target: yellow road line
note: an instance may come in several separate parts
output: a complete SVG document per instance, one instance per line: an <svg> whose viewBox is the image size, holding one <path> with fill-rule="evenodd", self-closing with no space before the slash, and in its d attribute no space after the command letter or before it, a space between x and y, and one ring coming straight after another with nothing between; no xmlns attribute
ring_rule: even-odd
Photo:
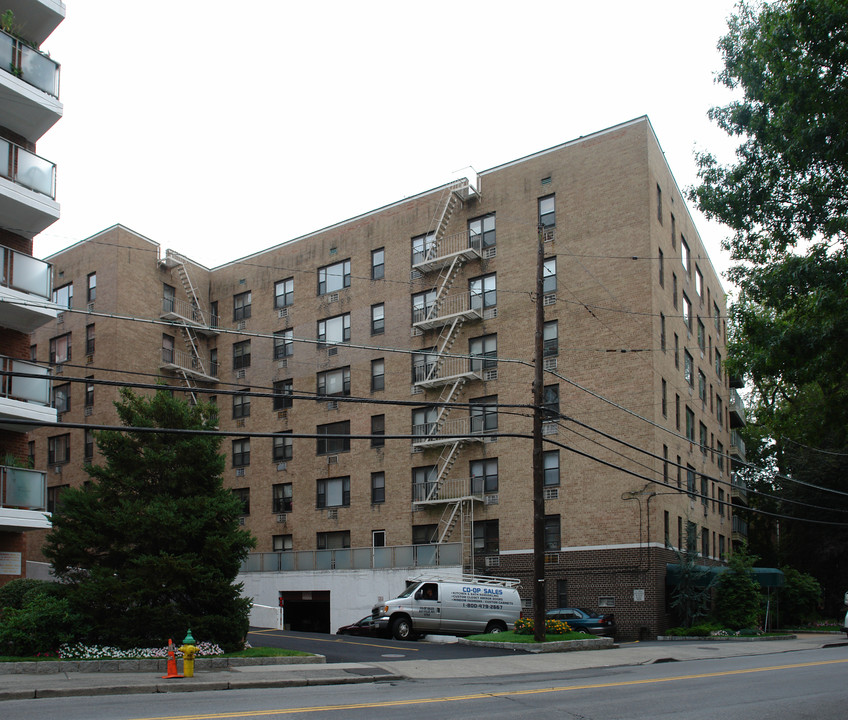
<svg viewBox="0 0 848 720"><path fill-rule="evenodd" d="M740 675L847 663L848 659L791 664L758 668L676 676L664 678L562 686L546 688L477 693L473 694L430 698L317 706L299 708L266 710L167 716L160 718L136 718L133 720L217 720L233 718L286 715L305 713L396 707L424 704L444 703L493 698L519 696L592 689L633 686Z"/></svg>

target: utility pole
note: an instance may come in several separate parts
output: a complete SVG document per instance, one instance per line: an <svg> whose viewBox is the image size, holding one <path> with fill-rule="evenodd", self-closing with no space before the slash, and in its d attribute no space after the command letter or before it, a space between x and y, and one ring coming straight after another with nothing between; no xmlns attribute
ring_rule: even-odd
<svg viewBox="0 0 848 720"><path fill-rule="evenodd" d="M534 617L534 639L538 642L543 642L545 635L545 542L544 532L545 512L543 495L544 477L542 442L543 368L543 334L544 322L543 289L544 249L543 228L540 224L537 229L537 258L534 359L533 404L533 484L534 590L533 595Z"/></svg>

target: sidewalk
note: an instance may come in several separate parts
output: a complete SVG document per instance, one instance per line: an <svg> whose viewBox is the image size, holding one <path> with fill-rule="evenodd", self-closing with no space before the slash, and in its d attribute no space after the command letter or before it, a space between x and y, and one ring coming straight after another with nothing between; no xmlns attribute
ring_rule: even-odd
<svg viewBox="0 0 848 720"><path fill-rule="evenodd" d="M193 678L163 679L165 663L157 670L143 670L115 661L99 672L60 670L61 663L19 663L15 669L0 666L0 700L102 695L179 692L380 682L392 679L428 679L470 677L490 678L501 676L689 660L780 653L821 648L827 646L848 646L842 635L809 634L786 640L752 642L693 640L644 644L632 643L603 650L534 654L517 651L510 655L487 658L485 663L469 663L467 659L428 661L409 660L363 663L325 663L323 657L311 658L309 662L290 662L282 664L255 663L216 667L198 662Z"/></svg>

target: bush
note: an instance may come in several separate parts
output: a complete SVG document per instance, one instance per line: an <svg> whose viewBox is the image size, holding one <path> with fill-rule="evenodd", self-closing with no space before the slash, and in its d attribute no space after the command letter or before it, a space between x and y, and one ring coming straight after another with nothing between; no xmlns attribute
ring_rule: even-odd
<svg viewBox="0 0 848 720"><path fill-rule="evenodd" d="M784 572L784 585L779 591L781 622L782 627L806 624L818 618L818 609L822 599L822 589L820 584L813 576L803 573L791 567L786 566L780 569Z"/></svg>
<svg viewBox="0 0 848 720"><path fill-rule="evenodd" d="M33 591L47 591L47 587L56 584L48 581L25 578L20 578L11 581L0 588L0 609L7 608L21 609L25 598L27 594Z"/></svg>
<svg viewBox="0 0 848 720"><path fill-rule="evenodd" d="M545 630L545 635L562 635L571 632L572 628L565 622L553 619L546 619ZM525 635L530 635L534 634L534 618L520 618L515 622L514 629L516 634Z"/></svg>
<svg viewBox="0 0 848 720"><path fill-rule="evenodd" d="M725 627L735 630L757 626L761 610L762 602L759 583L754 579L751 570L757 558L747 554L747 550L743 549L733 553L729 561L727 571L723 573L718 580L714 611L716 621Z"/></svg>
<svg viewBox="0 0 848 720"><path fill-rule="evenodd" d="M687 628L683 627L670 628L666 632L666 636L685 637L708 637L722 629L722 626L712 623L704 623Z"/></svg>
<svg viewBox="0 0 848 720"><path fill-rule="evenodd" d="M0 654L14 656L30 656L58 650L61 644L76 641L85 631L81 617L73 612L67 599L54 596L53 593L29 590L23 600L21 608L7 607L0 612Z"/></svg>

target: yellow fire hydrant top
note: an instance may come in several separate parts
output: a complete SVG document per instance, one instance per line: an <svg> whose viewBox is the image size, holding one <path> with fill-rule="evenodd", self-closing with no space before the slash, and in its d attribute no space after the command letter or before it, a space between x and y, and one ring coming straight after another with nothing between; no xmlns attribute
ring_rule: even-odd
<svg viewBox="0 0 848 720"><path fill-rule="evenodd" d="M194 658L198 650L198 648L194 645L195 641L189 629L181 647L179 649L183 655L183 668L185 677L193 677L194 673Z"/></svg>

